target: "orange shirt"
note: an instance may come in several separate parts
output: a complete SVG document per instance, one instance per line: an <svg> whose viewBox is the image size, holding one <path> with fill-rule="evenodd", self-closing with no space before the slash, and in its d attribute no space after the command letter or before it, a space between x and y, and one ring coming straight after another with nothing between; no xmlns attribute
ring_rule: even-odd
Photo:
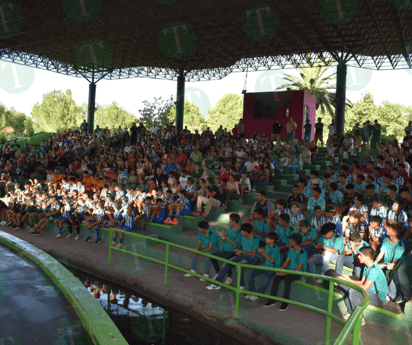
<svg viewBox="0 0 412 345"><path fill-rule="evenodd" d="M118 176L114 173L108 173L107 176L107 178L111 180L116 178Z"/></svg>
<svg viewBox="0 0 412 345"><path fill-rule="evenodd" d="M94 185L94 181L95 182L93 177L89 176L88 178L84 178L83 180L83 184L86 185L84 186L89 188Z"/></svg>
<svg viewBox="0 0 412 345"><path fill-rule="evenodd" d="M103 188L104 184L103 180L101 179L98 181L94 180L94 186L99 189Z"/></svg>
<svg viewBox="0 0 412 345"><path fill-rule="evenodd" d="M153 183L147 186L148 190L148 193L152 192L152 189L153 191L156 187L156 183Z"/></svg>
<svg viewBox="0 0 412 345"><path fill-rule="evenodd" d="M60 174L56 175L55 173L52 180L53 183L61 183L62 181L62 175Z"/></svg>

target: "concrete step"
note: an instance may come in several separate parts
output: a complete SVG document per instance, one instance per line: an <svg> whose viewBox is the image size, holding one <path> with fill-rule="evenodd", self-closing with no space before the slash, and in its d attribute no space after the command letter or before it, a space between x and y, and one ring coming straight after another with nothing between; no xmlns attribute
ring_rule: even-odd
<svg viewBox="0 0 412 345"><path fill-rule="evenodd" d="M281 186L287 185L287 182L289 182L285 179L278 179L280 180L276 180L273 182L274 188L274 189L278 190L276 189Z"/></svg>
<svg viewBox="0 0 412 345"><path fill-rule="evenodd" d="M290 174L276 174L275 176L276 180L286 180L288 184L294 184L297 180L299 177L299 175L297 173L296 175Z"/></svg>
<svg viewBox="0 0 412 345"><path fill-rule="evenodd" d="M229 200L228 205L227 211L237 212L239 207L243 205L244 201L245 200L240 199L238 200Z"/></svg>
<svg viewBox="0 0 412 345"><path fill-rule="evenodd" d="M158 244L158 243L149 239L144 239L132 237L124 238L124 244L132 245L136 245L140 248L146 248L154 246ZM102 243L108 245L112 242L112 238L110 238L110 233L108 230L100 229L99 232ZM53 224L49 224L44 232L48 235L57 235L59 231L58 227ZM87 237L87 225L80 225L80 232L81 238L77 241L85 243L83 242ZM159 238L159 235L148 230L143 233L138 230L134 230L133 232L144 235L151 238L155 239ZM64 224L62 233L63 237L55 240L65 240L69 232L66 224ZM92 240L93 244L97 238L95 228L92 228L91 234ZM73 226L73 238L76 234L76 231ZM117 243L119 240L119 234L117 234ZM146 228L149 226L146 224ZM25 229L20 231L26 231ZM43 233L42 231L40 237Z"/></svg>
<svg viewBox="0 0 412 345"><path fill-rule="evenodd" d="M272 186L268 185L270 186L256 187L256 190L264 190L265 192L269 192L274 190L274 186Z"/></svg>
<svg viewBox="0 0 412 345"><path fill-rule="evenodd" d="M206 219L205 218L204 216L196 216L190 215L188 216L180 216L179 219L179 224L180 224L184 227L192 228L195 227L197 228L197 224L201 221Z"/></svg>
<svg viewBox="0 0 412 345"><path fill-rule="evenodd" d="M206 219L207 220L218 220L218 219L222 213L223 214L225 211L224 207L220 207L222 206L218 207L212 207L208 216ZM206 208L204 205L202 208L202 212L204 212Z"/></svg>
<svg viewBox="0 0 412 345"><path fill-rule="evenodd" d="M321 166L316 164L314 165L303 165L303 169L317 170L321 170Z"/></svg>
<svg viewBox="0 0 412 345"><path fill-rule="evenodd" d="M257 193L255 192L250 192L252 193L247 193L245 194L243 199L245 204L254 204L252 203L256 202ZM268 192L271 193L273 192Z"/></svg>
<svg viewBox="0 0 412 345"><path fill-rule="evenodd" d="M271 192L267 194L267 198L272 199L276 199L274 200L281 199L287 199L287 198L291 193L291 191L289 192L275 191L277 192Z"/></svg>

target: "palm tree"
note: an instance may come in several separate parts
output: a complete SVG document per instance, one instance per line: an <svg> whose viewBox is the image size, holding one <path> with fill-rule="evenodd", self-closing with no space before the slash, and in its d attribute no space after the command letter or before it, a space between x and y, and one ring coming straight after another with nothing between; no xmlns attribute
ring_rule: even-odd
<svg viewBox="0 0 412 345"><path fill-rule="evenodd" d="M293 90L304 90L309 92L316 97L316 110L320 109L321 114L329 113L333 118L335 113L334 108L335 108L336 92L336 72L326 76L323 75L327 72L334 61L331 60L324 62L318 58L315 63L312 63L312 56L308 53L308 63L301 63L296 70L299 72L300 77L286 74L282 78L290 83L281 85L277 89L282 89L289 88ZM347 107L352 107L352 103L348 100L346 102Z"/></svg>

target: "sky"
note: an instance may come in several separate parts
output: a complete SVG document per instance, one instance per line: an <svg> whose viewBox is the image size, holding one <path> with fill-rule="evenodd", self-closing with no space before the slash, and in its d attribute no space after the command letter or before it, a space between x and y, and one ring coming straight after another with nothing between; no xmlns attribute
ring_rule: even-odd
<svg viewBox="0 0 412 345"><path fill-rule="evenodd" d="M0 61L0 101L8 108L13 107L17 110L30 115L34 104L42 101L43 94L55 90L71 90L75 102L81 104L88 101L88 82L82 78L77 78L21 65ZM386 101L408 105L412 105L412 97L410 97L410 84L412 80L412 70L386 70L378 71L349 67L347 79L347 98L353 102L359 100L364 92L371 92L374 96L376 105ZM177 82L145 78L135 78L109 81L102 80L97 83L96 96L96 103L103 106L108 105L115 101L122 107L137 116L142 108L144 100L151 100L156 96L170 97L172 94L175 98ZM233 73L221 80L196 82L186 82L186 93L185 98L198 106L206 119L208 109L216 105L217 101L225 94L229 92L241 95L245 81L245 73ZM273 90L283 83L282 78L283 73L298 75L294 69L248 72L247 85L247 92L260 92Z"/></svg>

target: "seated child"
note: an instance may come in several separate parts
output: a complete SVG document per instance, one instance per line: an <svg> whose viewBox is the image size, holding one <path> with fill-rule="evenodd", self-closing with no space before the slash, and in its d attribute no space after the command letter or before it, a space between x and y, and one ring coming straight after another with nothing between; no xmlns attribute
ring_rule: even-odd
<svg viewBox="0 0 412 345"><path fill-rule="evenodd" d="M260 266L274 268L281 268L281 258L279 249L276 244L279 240L279 236L275 233L271 232L265 239L266 243L265 247L258 248L258 251L261 257L261 261L264 260L264 262L260 264ZM271 279L277 272L271 271L267 271L259 269L253 269L249 271L249 280L248 285L249 287L249 291L264 294L269 286ZM255 285L255 277L263 274L265 275L261 286L257 291ZM257 296L247 295L246 298L252 301L259 299Z"/></svg>
<svg viewBox="0 0 412 345"><path fill-rule="evenodd" d="M59 228L59 232L56 236L56 238L62 238L63 226L64 223L68 223L71 217L72 208L71 207L71 201L69 198L65 198L64 200L63 198L63 203L64 207L61 208L61 210L62 216L61 216L53 222ZM72 232L69 232L67 238L69 238L72 236Z"/></svg>
<svg viewBox="0 0 412 345"><path fill-rule="evenodd" d="M175 202L171 204L169 204L169 214L165 221L165 223L171 223L175 225L179 224L178 220L180 215L184 215L182 216L189 215L191 212L191 203L187 196L187 191L185 190L180 190L179 194L179 199ZM173 213L176 212L175 217L172 222Z"/></svg>

